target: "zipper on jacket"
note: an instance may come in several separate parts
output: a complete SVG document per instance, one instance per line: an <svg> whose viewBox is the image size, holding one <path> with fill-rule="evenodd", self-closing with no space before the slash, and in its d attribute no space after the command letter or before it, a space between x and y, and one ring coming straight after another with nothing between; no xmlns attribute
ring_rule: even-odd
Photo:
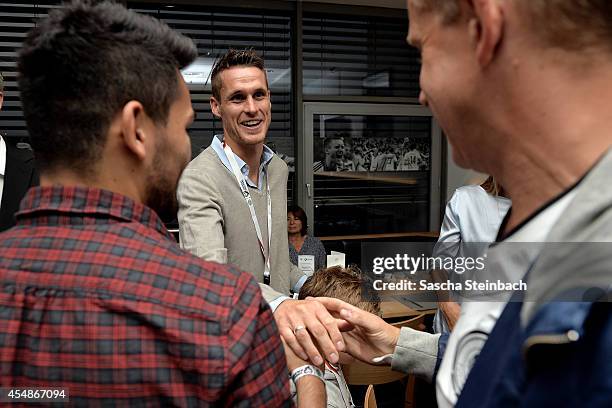
<svg viewBox="0 0 612 408"><path fill-rule="evenodd" d="M579 333L575 330L570 330L563 334L546 334L530 336L523 344L523 357L526 361L528 352L533 346L540 345L558 345L567 344L578 341L580 337Z"/></svg>

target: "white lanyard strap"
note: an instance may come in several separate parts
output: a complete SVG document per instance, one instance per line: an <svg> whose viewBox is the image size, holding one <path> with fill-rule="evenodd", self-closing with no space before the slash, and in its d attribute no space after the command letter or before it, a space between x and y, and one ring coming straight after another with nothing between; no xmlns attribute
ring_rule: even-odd
<svg viewBox="0 0 612 408"><path fill-rule="evenodd" d="M247 183L242 173L239 168L233 152L229 146L224 141L223 145L224 151L230 163L231 168L241 190L243 196L249 208L253 223L255 228L260 249L265 262L264 277L264 284L270 284L270 262L271 240L272 229L271 226L272 221L271 206L271 199L269 183L267 172L263 171L266 177L266 190L267 212L268 246L267 255L264 247L262 235L256 213L248 187Z"/></svg>
<svg viewBox="0 0 612 408"><path fill-rule="evenodd" d="M345 407L349 407L354 408L355 406L347 383L345 379L341 368L339 365L336 367L331 364L326 362L327 371L330 371L334 376L338 384L338 387Z"/></svg>

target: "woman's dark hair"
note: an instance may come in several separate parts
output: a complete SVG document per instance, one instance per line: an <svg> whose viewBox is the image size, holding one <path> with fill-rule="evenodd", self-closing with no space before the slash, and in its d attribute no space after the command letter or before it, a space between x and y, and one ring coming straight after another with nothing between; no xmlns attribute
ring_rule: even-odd
<svg viewBox="0 0 612 408"><path fill-rule="evenodd" d="M302 224L302 227L300 233L303 236L307 234L307 217L305 211L300 207L296 205L292 205L294 206L289 207L287 211L288 215L290 213L292 214L300 220Z"/></svg>
<svg viewBox="0 0 612 408"><path fill-rule="evenodd" d="M50 13L48 18L38 22L26 37L18 59L18 80L23 108L32 146L41 170L65 166L88 173L99 158L106 141L106 135L112 119L131 100L140 101L147 115L158 124L165 124L172 104L178 95L178 71L192 62L197 57L197 50L192 40L172 30L165 24L156 19L130 11L118 4L82 0L68 3Z"/></svg>

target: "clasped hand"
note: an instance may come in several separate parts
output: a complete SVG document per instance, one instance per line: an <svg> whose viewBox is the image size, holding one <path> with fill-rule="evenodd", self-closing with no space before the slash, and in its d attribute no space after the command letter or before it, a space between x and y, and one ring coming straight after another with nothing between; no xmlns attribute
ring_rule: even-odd
<svg viewBox="0 0 612 408"><path fill-rule="evenodd" d="M305 360L309 360L318 366L324 362L319 349L329 362L338 363L339 351L344 351L356 358L370 364L373 358L393 353L399 337L399 329L390 325L379 317L337 299L321 297L302 300L286 300L279 305L274 314L281 336L285 342L293 351L296 355Z"/></svg>

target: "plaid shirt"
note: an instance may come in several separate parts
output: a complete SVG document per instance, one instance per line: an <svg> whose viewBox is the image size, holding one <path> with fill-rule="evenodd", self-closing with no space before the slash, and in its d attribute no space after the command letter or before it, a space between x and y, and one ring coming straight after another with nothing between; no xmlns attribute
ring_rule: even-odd
<svg viewBox="0 0 612 408"><path fill-rule="evenodd" d="M57 186L31 189L23 200L16 227L0 235L0 387L61 387L68 391L71 404L117 406L283 406L291 404L286 363L279 335L272 314L252 276L227 266L206 262L181 250L155 213L151 209L128 198L105 190Z"/></svg>

